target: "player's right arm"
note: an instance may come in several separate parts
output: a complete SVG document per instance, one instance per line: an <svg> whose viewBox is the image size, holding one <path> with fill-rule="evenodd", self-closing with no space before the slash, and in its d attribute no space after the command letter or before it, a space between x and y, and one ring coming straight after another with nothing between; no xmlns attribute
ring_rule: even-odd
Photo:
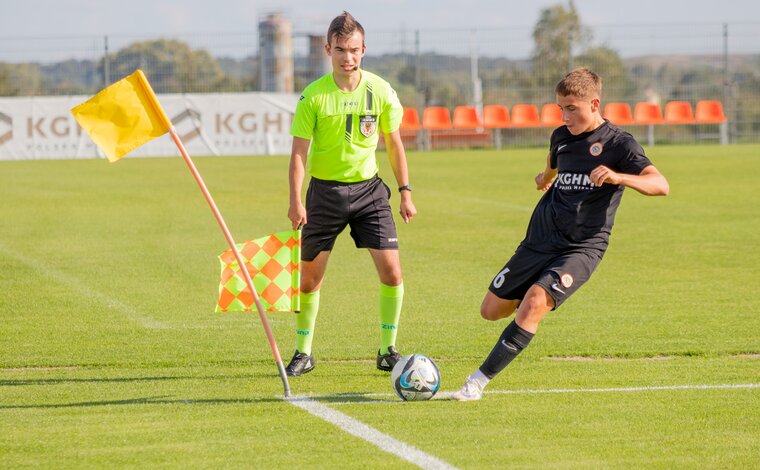
<svg viewBox="0 0 760 470"><path fill-rule="evenodd" d="M297 103L290 132L293 137L289 170L289 189L290 193L288 215L294 229L306 224L307 220L306 211L301 199L302 187L305 176L309 148L316 124L317 115L311 104L310 94L308 92L312 85L303 91Z"/></svg>
<svg viewBox="0 0 760 470"><path fill-rule="evenodd" d="M536 176L535 179L537 190L543 191L547 191L551 186L558 173L557 169L551 167L551 154L547 154L546 168Z"/></svg>
<svg viewBox="0 0 760 470"><path fill-rule="evenodd" d="M293 230L307 223L306 211L301 199L302 187L305 175L306 162L310 140L297 137L293 137L289 173L290 200L288 212L288 217L291 221Z"/></svg>

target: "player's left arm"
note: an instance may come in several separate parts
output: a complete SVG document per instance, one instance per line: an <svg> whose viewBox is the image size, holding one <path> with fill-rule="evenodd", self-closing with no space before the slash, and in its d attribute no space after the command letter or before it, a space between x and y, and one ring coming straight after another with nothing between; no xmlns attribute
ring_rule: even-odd
<svg viewBox="0 0 760 470"><path fill-rule="evenodd" d="M610 184L623 185L631 188L645 195L652 196L666 196L669 192L669 184L667 180L654 165L647 165L638 175L615 172L602 164L593 170L590 175L590 179L595 185L600 186L605 183Z"/></svg>
<svg viewBox="0 0 760 470"><path fill-rule="evenodd" d="M384 134L388 156L398 187L409 186L409 179L407 161L399 130ZM400 214L406 224L415 216L417 212L412 199L412 190L402 190L400 193L401 200L400 207Z"/></svg>

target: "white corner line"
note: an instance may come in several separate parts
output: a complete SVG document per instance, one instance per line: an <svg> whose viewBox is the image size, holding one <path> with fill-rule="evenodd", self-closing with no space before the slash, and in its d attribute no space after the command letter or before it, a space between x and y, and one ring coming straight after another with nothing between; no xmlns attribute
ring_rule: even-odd
<svg viewBox="0 0 760 470"><path fill-rule="evenodd" d="M376 446L381 450L392 454L423 469L453 469L457 468L444 461L379 431L347 415L333 409L308 397L302 395L284 399L292 405L302 409L317 417L334 425L342 430L371 444Z"/></svg>

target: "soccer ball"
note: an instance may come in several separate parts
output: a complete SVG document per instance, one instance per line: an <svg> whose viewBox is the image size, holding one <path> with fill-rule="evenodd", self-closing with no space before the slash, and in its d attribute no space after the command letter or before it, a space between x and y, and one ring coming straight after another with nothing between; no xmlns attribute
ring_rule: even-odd
<svg viewBox="0 0 760 470"><path fill-rule="evenodd" d="M437 366L431 358L421 354L405 355L397 362L392 370L391 376L392 386L400 398L405 401L417 401L428 400L436 394L440 387L440 374Z"/></svg>

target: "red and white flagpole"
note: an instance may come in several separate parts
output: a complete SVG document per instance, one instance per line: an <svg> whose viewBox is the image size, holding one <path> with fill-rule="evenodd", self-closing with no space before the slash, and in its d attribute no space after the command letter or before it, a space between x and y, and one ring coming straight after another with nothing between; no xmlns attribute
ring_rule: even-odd
<svg viewBox="0 0 760 470"><path fill-rule="evenodd" d="M247 285L251 292L264 329L277 365L280 377L284 387L284 397L291 397L289 384L278 348L275 339L259 297L249 273L245 267L245 263L229 230L202 178L186 150L173 125L170 125L169 130L171 136L199 186L215 217L240 267L240 271L243 275Z"/></svg>

